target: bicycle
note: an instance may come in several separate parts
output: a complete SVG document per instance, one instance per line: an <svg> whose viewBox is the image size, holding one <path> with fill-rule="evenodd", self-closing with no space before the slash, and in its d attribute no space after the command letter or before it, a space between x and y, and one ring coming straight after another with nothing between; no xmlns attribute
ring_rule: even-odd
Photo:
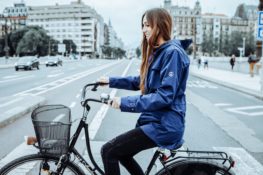
<svg viewBox="0 0 263 175"><path fill-rule="evenodd" d="M90 108L89 102L96 102L106 104L108 104L110 98L108 94L101 95L101 99L86 98L88 87L92 87L91 91L96 91L99 85L105 85L105 83L94 83L83 86L82 93L81 104L83 108L83 115L76 130L71 139L70 138L71 115L68 107L61 105L46 105L36 108L31 115L37 139L29 140L29 145L32 145L39 149L38 153L21 157L12 161L4 166L0 170L0 174L4 175L23 174L27 168L25 175L30 174L63 175L84 175L83 167L82 168L74 162L78 160L91 175L104 175L103 171L94 159L91 149L88 128L88 124L86 121ZM212 151L201 151L179 150L178 148L174 150L170 150L168 154L162 149L158 148L155 152L145 172L145 175L149 175L157 160L159 160L162 167L155 175L235 175L231 168L234 167L235 161L224 152ZM74 147L83 128L85 132L86 144L91 166Z"/></svg>

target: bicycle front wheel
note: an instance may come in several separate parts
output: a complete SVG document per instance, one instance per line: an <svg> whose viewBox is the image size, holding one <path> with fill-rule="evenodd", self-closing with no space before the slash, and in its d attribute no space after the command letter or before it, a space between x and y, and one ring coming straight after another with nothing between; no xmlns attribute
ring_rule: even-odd
<svg viewBox="0 0 263 175"><path fill-rule="evenodd" d="M169 165L165 168L161 169L156 175L233 175L235 174L231 171L228 171L226 167L222 164L219 164L215 162L209 161L190 161L189 160L185 161L175 162Z"/></svg>
<svg viewBox="0 0 263 175"><path fill-rule="evenodd" d="M31 154L33 155L28 155L14 160L7 164L3 167L0 170L0 175L50 175L54 173L52 172L55 172L59 158L37 154ZM84 172L75 164L71 162L69 162L66 167L63 173L63 175L84 175Z"/></svg>

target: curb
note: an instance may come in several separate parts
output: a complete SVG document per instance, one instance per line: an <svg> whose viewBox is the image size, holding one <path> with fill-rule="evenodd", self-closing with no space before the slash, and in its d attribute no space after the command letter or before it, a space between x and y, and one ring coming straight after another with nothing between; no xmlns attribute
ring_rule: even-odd
<svg viewBox="0 0 263 175"><path fill-rule="evenodd" d="M235 84L231 84L231 83L219 80L214 78L208 77L201 75L198 74L192 71L190 71L191 75L192 75L201 79L209 81L222 86L238 91L244 93L248 95L253 96L261 100L263 100L263 95L260 94L260 92L255 92L249 89L239 86Z"/></svg>
<svg viewBox="0 0 263 175"><path fill-rule="evenodd" d="M11 108L10 105L5 105L0 106L0 111L5 111L2 113L0 113L0 128L1 128L12 123L18 119L22 117L26 114L31 112L37 107L46 103L46 99L44 97L36 96L24 96L21 99L17 98L18 100L13 103ZM9 102L10 104L10 101Z"/></svg>

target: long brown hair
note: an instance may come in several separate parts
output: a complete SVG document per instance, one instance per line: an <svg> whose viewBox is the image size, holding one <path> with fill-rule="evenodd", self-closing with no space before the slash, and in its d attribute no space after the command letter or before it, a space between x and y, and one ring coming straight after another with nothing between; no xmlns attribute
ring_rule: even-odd
<svg viewBox="0 0 263 175"><path fill-rule="evenodd" d="M146 93L145 92L145 86L144 88L145 82L145 77L148 70L148 61L150 56L153 52L154 48L158 47L158 40L161 36L165 41L167 41L171 39L172 29L172 18L170 14L165 9L161 8L152 8L154 9L147 10L143 15L141 21L142 27L143 29L143 18L146 17L148 23L152 29L152 33L150 39L149 37L149 41L147 41L146 37L143 33L143 39L141 44L142 56L142 61L140 69L140 89L142 94Z"/></svg>

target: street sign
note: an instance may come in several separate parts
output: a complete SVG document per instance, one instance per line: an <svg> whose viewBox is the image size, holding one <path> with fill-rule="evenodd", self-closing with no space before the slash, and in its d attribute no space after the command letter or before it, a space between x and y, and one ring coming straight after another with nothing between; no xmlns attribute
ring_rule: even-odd
<svg viewBox="0 0 263 175"><path fill-rule="evenodd" d="M258 14L258 21L257 36L257 40L261 40L262 42L263 38L263 11L259 11Z"/></svg>
<svg viewBox="0 0 263 175"><path fill-rule="evenodd" d="M258 26L263 25L263 11L259 11L258 14Z"/></svg>
<svg viewBox="0 0 263 175"><path fill-rule="evenodd" d="M259 40L263 40L263 26L258 26L257 35L257 39Z"/></svg>

